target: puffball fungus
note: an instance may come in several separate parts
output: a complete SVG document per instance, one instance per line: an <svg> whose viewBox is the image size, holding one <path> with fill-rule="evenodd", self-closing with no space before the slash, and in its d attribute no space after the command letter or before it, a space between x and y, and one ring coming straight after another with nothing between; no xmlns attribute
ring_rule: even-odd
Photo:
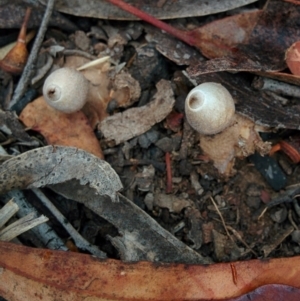
<svg viewBox="0 0 300 301"><path fill-rule="evenodd" d="M215 134L222 131L232 123L235 112L235 106L233 98L226 88L220 84L212 82L208 82L199 85L190 91L186 99L185 106L185 111L188 122L195 130L202 134L209 135Z"/></svg>
<svg viewBox="0 0 300 301"><path fill-rule="evenodd" d="M235 107L233 99L227 89L220 84L210 82L201 84L193 89L186 98L185 109L186 116L189 123L199 134L200 138L200 146L203 152L213 161L214 165L222 175L229 176L235 173L233 168L236 157L243 158L252 154L256 151L263 155L268 153L271 147L270 143L262 141L258 132L267 130L265 128L258 126L251 120L241 115L235 113Z"/></svg>
<svg viewBox="0 0 300 301"><path fill-rule="evenodd" d="M55 71L48 76L44 83L43 90L43 95L46 102L52 107L56 109L65 113L71 113L75 112L79 110L83 107L86 102L88 91L88 80L78 71L74 69L68 68L62 68Z"/></svg>

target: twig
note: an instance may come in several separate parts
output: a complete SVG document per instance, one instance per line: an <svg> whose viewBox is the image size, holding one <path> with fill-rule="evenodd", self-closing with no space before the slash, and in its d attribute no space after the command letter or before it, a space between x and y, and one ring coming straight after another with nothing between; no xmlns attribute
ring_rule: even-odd
<svg viewBox="0 0 300 301"><path fill-rule="evenodd" d="M14 202L12 198L10 201L3 206L0 210L0 229L4 226L7 221L19 210L19 208L15 202Z"/></svg>
<svg viewBox="0 0 300 301"><path fill-rule="evenodd" d="M290 209L288 214L288 218L290 222L294 228L295 230L299 230L298 226L297 226L292 217L292 210Z"/></svg>
<svg viewBox="0 0 300 301"><path fill-rule="evenodd" d="M269 91L293 97L295 97L299 98L300 96L300 87L298 86L283 82L264 77L258 77L257 79L256 77L252 83L253 87L258 90Z"/></svg>
<svg viewBox="0 0 300 301"><path fill-rule="evenodd" d="M49 220L46 216L42 215L38 217L37 218L35 212L33 212L25 216L11 224L6 227L0 231L0 240L3 241L10 241L18 236L23 233Z"/></svg>
<svg viewBox="0 0 300 301"><path fill-rule="evenodd" d="M259 216L258 215L258 220L260 220L266 212L268 208L269 207L265 207Z"/></svg>
<svg viewBox="0 0 300 301"><path fill-rule="evenodd" d="M219 215L222 222L224 228L228 237L232 240L232 239L227 229L227 227L225 223L224 219L220 211L219 210L219 209L213 198L210 195L210 198L218 214Z"/></svg>
<svg viewBox="0 0 300 301"><path fill-rule="evenodd" d="M167 151L165 155L166 169L167 180L166 187L166 193L171 193L172 191L172 175L171 164L170 153L168 152Z"/></svg>
<svg viewBox="0 0 300 301"><path fill-rule="evenodd" d="M47 29L48 23L52 14L54 6L55 0L48 0L47 6L43 18L42 22L35 40L27 62L20 79L14 93L13 98L9 106L10 109L17 103L24 94L31 79L33 70L33 65L34 67L41 46L44 39L44 36Z"/></svg>
<svg viewBox="0 0 300 301"><path fill-rule="evenodd" d="M107 2L109 2L122 9L151 24L161 29L179 39L192 46L196 45L195 44L195 39L183 31L175 28L164 22L159 20L152 16L123 1L117 0L107 0Z"/></svg>
<svg viewBox="0 0 300 301"><path fill-rule="evenodd" d="M258 254L245 242L241 236L233 227L229 226L227 226L227 230L228 228L238 240L247 248L257 257L258 257Z"/></svg>
<svg viewBox="0 0 300 301"><path fill-rule="evenodd" d="M80 235L76 230L67 220L61 213L51 202L43 193L41 190L37 189L31 189L34 193L40 200L44 206L46 206L57 219L70 235L73 239L77 247L81 249L89 251L90 253L99 258L105 258L107 257L105 253L101 251L98 247L91 244Z"/></svg>
<svg viewBox="0 0 300 301"><path fill-rule="evenodd" d="M68 249L64 244L62 240L57 235L53 229L46 223L44 223L35 227L30 230L44 245L50 249L67 251ZM12 190L5 195L0 198L1 202L6 203L13 198L15 203L18 205L19 209L16 215L21 218L33 212L38 215L37 211L27 200L24 195L22 191L18 190Z"/></svg>

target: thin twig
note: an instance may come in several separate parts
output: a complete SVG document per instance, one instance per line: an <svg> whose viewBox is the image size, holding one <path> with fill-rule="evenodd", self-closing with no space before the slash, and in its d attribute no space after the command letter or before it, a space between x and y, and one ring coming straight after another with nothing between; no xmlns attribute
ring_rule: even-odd
<svg viewBox="0 0 300 301"><path fill-rule="evenodd" d="M247 248L257 257L258 257L258 255L244 240L238 232L239 231L236 231L233 227L229 226L227 226L227 230L228 228L238 240Z"/></svg>
<svg viewBox="0 0 300 301"><path fill-rule="evenodd" d="M47 29L49 21L53 11L55 0L48 0L47 6L43 18L42 22L35 40L27 62L20 79L14 93L13 98L9 106L11 108L19 101L24 94L26 90L31 79L34 65L35 65L40 48L44 39L45 33Z"/></svg>
<svg viewBox="0 0 300 301"><path fill-rule="evenodd" d="M171 193L172 191L172 178L171 161L170 154L171 153L167 152L165 154L166 171L167 180L166 185L166 193Z"/></svg>
<svg viewBox="0 0 300 301"><path fill-rule="evenodd" d="M265 207L259 216L258 215L258 220L260 220L266 212L268 208L269 207Z"/></svg>
<svg viewBox="0 0 300 301"><path fill-rule="evenodd" d="M50 228L48 224L44 223L30 229L35 234L36 238L42 242L44 246L48 247L49 249L62 250L68 251L68 249L63 242L57 235L52 228ZM15 202L18 206L19 210L17 214L19 218L23 218L29 214L35 214L35 217L39 215L38 211L28 202L24 195L22 191L16 190L12 190L4 196L1 200L5 201L13 198Z"/></svg>
<svg viewBox="0 0 300 301"><path fill-rule="evenodd" d="M81 249L89 251L90 253L99 258L105 258L107 257L105 253L100 250L97 246L93 245L90 243L79 234L76 230L67 220L64 216L52 203L44 194L41 190L37 189L31 189L34 193L40 200L43 204L43 205L47 207L56 218L70 235L73 239L77 247Z"/></svg>
<svg viewBox="0 0 300 301"><path fill-rule="evenodd" d="M292 217L292 210L290 209L288 214L288 218L290 222L294 228L295 230L299 230L298 226L297 226Z"/></svg>
<svg viewBox="0 0 300 301"><path fill-rule="evenodd" d="M218 214L219 215L222 222L224 228L228 237L232 239L227 229L227 227L225 223L224 219L220 211L219 210L219 209L213 198L210 195L210 198Z"/></svg>
<svg viewBox="0 0 300 301"><path fill-rule="evenodd" d="M30 230L41 243L46 247L50 249L67 251L68 249L64 244L62 240L57 235L53 229L46 223L44 223L35 227ZM34 211L37 216L38 215L37 211L27 200L22 191L18 190L13 190L4 195L0 198L1 202L6 203L13 198L15 203L18 205L19 209L16 214L20 219Z"/></svg>

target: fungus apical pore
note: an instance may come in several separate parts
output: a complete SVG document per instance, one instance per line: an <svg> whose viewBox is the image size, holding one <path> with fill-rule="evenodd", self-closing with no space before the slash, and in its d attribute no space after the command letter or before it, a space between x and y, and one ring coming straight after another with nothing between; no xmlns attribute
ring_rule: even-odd
<svg viewBox="0 0 300 301"><path fill-rule="evenodd" d="M185 111L188 122L195 130L202 134L209 135L215 134L220 132L230 125L233 121L235 112L235 106L233 98L226 88L220 84L211 82L200 84L200 85L191 90L186 99L185 104Z"/></svg>
<svg viewBox="0 0 300 301"><path fill-rule="evenodd" d="M52 107L56 109L65 113L71 113L75 112L79 110L83 107L86 102L88 91L89 86L88 81L80 72L74 69L70 68L62 68L55 71L48 76L44 83L43 90L43 95L46 102Z"/></svg>

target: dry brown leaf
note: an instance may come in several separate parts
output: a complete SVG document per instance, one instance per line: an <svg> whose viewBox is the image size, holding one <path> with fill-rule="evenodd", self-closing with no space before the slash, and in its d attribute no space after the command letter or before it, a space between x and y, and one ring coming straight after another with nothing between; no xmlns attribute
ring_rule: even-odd
<svg viewBox="0 0 300 301"><path fill-rule="evenodd" d="M154 100L142 107L128 109L122 113L118 113L103 120L98 128L104 135L107 140L115 140L116 144L126 141L143 133L150 129L155 124L163 120L171 111L175 102L170 81L162 80L156 84L157 91L154 97Z"/></svg>
<svg viewBox="0 0 300 301"><path fill-rule="evenodd" d="M222 300L233 301L258 300L278 301L285 300L294 301L298 298L284 298L284 287L280 286L281 290L275 290L276 286L269 286L274 283L292 286L286 292L297 292L299 298L300 257L276 259L271 259L267 261L254 260L242 262L215 264L210 266L178 264L162 264L146 262L132 263L126 263L114 260L99 261L89 255L59 251L36 249L4 242L0 242L0 294L5 298L11 301L21 301L25 299L33 301L47 301L62 300L66 301L101 300L193 300ZM273 288L269 296L258 298L261 287L252 295L251 291L268 284L269 289ZM243 294L246 294L244 299L233 299Z"/></svg>
<svg viewBox="0 0 300 301"><path fill-rule="evenodd" d="M285 3L279 0L273 0L268 2L266 7L259 14L257 22L249 36L245 39L246 43L239 44L237 49L230 55L223 57L218 57L209 61L194 66L190 66L188 71L192 77L205 73L224 71L246 71L255 72L266 71L270 72L283 70L287 67L284 58L285 52L295 41L300 40L300 28L297 26L300 14L300 6L296 6L290 3ZM209 57L211 53L215 58L219 50L206 49L201 41L201 35L197 29L192 32L197 38L199 34L199 43L198 47L202 52L202 47ZM213 40L211 44L218 48L218 44ZM236 35L232 34L234 41L236 40ZM228 40L225 46L228 45ZM220 27L222 22L220 21Z"/></svg>
<svg viewBox="0 0 300 301"><path fill-rule="evenodd" d="M117 192L122 188L122 184L118 176L108 163L91 154L88 153L83 150L72 147L52 146L47 146L40 148L31 150L6 161L0 165L0 192L4 193L14 189L37 188L52 184L63 183L70 180L75 179L79 180L80 184L84 185L88 184L90 188L94 189L96 194L109 196L114 201L118 200Z"/></svg>
<svg viewBox="0 0 300 301"><path fill-rule="evenodd" d="M129 73L125 72L120 72L122 73L119 73L114 77L111 96L112 99L115 99L119 107L127 107L131 105L138 100L141 94L141 90L139 82L132 77Z"/></svg>
<svg viewBox="0 0 300 301"><path fill-rule="evenodd" d="M48 144L71 146L77 147L85 150L101 158L104 158L100 145L84 113L80 111L70 114L66 114L52 108L47 104L42 96L25 106L19 118L26 126L42 134L45 138Z"/></svg>

